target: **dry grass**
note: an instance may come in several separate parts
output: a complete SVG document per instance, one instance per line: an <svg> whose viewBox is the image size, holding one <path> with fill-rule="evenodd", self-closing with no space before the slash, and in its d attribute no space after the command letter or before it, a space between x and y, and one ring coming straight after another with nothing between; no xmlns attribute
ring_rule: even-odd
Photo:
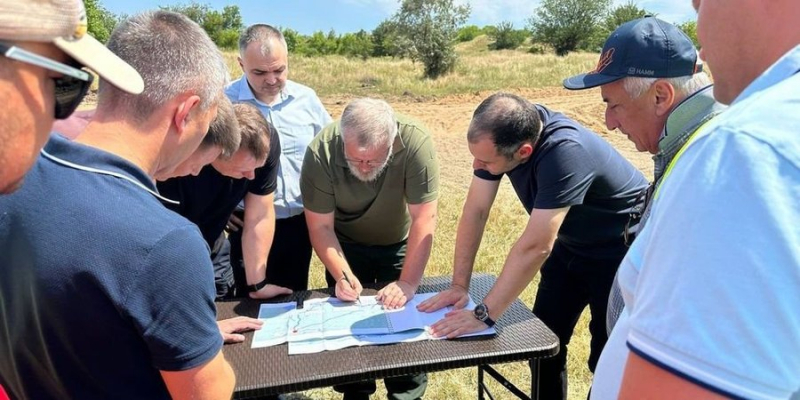
<svg viewBox="0 0 800 400"><path fill-rule="evenodd" d="M460 44L458 48L460 59L454 72L436 80L423 79L423 66L407 59L373 58L365 60L337 56L315 57L290 56L290 73L292 79L314 88L320 96L360 96L411 97L418 100L460 93L470 93L489 90L558 86L566 76L590 70L597 63L597 55L588 53L577 53L562 57L551 55L535 55L522 50L487 51L488 39L482 36L470 42ZM225 57L233 76L238 78L241 74L236 52L227 52Z"/></svg>

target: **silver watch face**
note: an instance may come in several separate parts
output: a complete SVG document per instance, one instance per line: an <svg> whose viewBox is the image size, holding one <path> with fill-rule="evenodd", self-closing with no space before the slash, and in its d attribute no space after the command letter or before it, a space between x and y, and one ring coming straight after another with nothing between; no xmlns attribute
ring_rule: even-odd
<svg viewBox="0 0 800 400"><path fill-rule="evenodd" d="M476 319L480 320L481 321L485 321L488 317L488 312L487 308L485 304L481 303L482 304L477 305L474 310L473 313Z"/></svg>

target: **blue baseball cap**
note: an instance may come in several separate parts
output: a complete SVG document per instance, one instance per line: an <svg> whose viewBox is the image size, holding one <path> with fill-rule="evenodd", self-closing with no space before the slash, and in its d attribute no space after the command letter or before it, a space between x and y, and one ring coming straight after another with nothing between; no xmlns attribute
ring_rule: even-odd
<svg viewBox="0 0 800 400"><path fill-rule="evenodd" d="M692 75L702 71L702 63L698 62L697 51L692 41L678 28L672 24L651 16L647 16L620 25L605 42L600 59L594 71L567 78L563 82L564 87L571 90L578 90L596 87L627 77L668 78Z"/></svg>

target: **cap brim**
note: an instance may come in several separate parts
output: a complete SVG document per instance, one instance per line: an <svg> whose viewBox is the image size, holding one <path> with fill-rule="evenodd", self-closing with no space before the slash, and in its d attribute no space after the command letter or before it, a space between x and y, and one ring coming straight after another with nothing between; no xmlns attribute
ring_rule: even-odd
<svg viewBox="0 0 800 400"><path fill-rule="evenodd" d="M599 86L616 81L625 77L623 76L614 76L595 73L584 73L564 79L563 81L563 85L566 89L575 90L587 89Z"/></svg>
<svg viewBox="0 0 800 400"><path fill-rule="evenodd" d="M73 40L58 38L54 40L54 44L76 60L96 73L103 79L120 89L132 94L140 94L144 88L144 83L138 72L132 67L113 53L101 43L88 34L79 39Z"/></svg>

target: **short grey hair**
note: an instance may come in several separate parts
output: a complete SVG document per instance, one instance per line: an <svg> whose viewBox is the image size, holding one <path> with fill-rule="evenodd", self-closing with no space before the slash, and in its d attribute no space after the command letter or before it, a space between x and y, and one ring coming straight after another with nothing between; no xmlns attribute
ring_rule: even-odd
<svg viewBox="0 0 800 400"><path fill-rule="evenodd" d="M288 51L287 43L281 31L273 26L265 24L256 24L250 26L243 31L239 39L239 48L240 56L243 56L248 45L255 42L260 44L262 54L267 55L271 54L273 50L272 46L273 40L277 40L282 45L284 50Z"/></svg>
<svg viewBox="0 0 800 400"><path fill-rule="evenodd" d="M708 75L704 72L700 72L695 74L686 76L671 78L659 78L627 77L623 79L623 86L627 94L633 99L640 98L656 81L661 80L665 81L672 85L678 97L684 98L698 91L712 83Z"/></svg>
<svg viewBox="0 0 800 400"><path fill-rule="evenodd" d="M386 101L370 98L362 98L351 101L344 110L340 122L340 130L344 142L348 143L354 140L359 147L372 149L384 146L392 146L398 131L395 113L391 106Z"/></svg>
<svg viewBox="0 0 800 400"><path fill-rule="evenodd" d="M99 92L98 107L107 106L114 110L122 109L138 121L144 121L156 110L180 94L190 92L200 97L200 110L207 110L218 102L222 91L228 79L227 67L219 50L202 28L184 15L163 10L140 13L120 23L113 32L107 44L109 49L137 70L144 80L145 88L141 95L131 95L101 81Z"/></svg>
<svg viewBox="0 0 800 400"><path fill-rule="evenodd" d="M222 95L219 102L216 116L210 124L208 132L201 143L201 147L211 147L215 146L221 149L220 157L224 159L230 158L239 148L242 136L233 105L227 97Z"/></svg>

